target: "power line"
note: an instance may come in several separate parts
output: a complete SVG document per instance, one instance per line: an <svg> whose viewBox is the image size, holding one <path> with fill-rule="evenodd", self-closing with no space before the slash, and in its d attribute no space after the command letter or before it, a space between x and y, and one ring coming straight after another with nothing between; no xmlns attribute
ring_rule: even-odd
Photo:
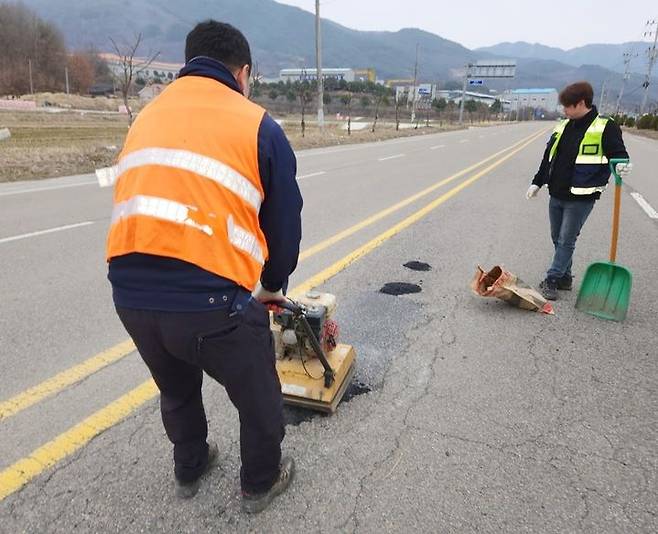
<svg viewBox="0 0 658 534"><path fill-rule="evenodd" d="M615 110L615 114L618 114L626 84L630 78L630 65L633 58L638 56L631 51L628 51L623 54L625 69L621 88L618 96L616 105Z"/></svg>

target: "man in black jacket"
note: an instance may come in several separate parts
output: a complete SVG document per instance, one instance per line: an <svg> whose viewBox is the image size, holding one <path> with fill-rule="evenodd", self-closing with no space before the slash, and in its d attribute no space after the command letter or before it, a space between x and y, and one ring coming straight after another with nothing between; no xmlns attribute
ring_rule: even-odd
<svg viewBox="0 0 658 534"><path fill-rule="evenodd" d="M535 197L542 186L547 183L550 195L549 212L551 235L555 250L552 262L540 286L543 296L550 300L557 300L558 290L571 290L573 282L571 269L576 240L595 203L605 189L610 176L608 161L613 158L629 158L625 148L620 127L611 119L599 115L593 103L593 90L589 82L578 82L565 87L559 95L566 119L556 127L549 140L539 169L526 193L527 200ZM632 164L617 164L616 170L623 178L631 172Z"/></svg>

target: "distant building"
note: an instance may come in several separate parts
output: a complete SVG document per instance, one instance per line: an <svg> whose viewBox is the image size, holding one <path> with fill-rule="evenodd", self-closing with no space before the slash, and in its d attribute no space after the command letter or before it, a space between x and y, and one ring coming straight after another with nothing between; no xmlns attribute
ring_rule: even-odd
<svg viewBox="0 0 658 534"><path fill-rule="evenodd" d="M177 77L178 73L184 64L153 61L145 68L135 75L147 81L158 81L167 82L172 81ZM118 55L109 53L104 53L99 55L107 63L110 70L115 76L123 76L123 67L121 59ZM136 57L132 60L136 71L140 69L147 62L147 58Z"/></svg>
<svg viewBox="0 0 658 534"><path fill-rule="evenodd" d="M505 110L509 107L510 101L506 99L504 93L502 96L475 92L465 91L465 101L471 100L491 106L493 105L496 100L500 100ZM462 94L462 90L440 90L436 92L436 98L438 99L442 98L449 102L453 102L459 105L461 104Z"/></svg>
<svg viewBox="0 0 658 534"><path fill-rule="evenodd" d="M385 81L385 85L390 88L403 87L412 86L414 81L413 79L390 79Z"/></svg>
<svg viewBox="0 0 658 534"><path fill-rule="evenodd" d="M104 84L96 84L90 87L89 92L90 96L111 96L115 94L115 87L111 84Z"/></svg>
<svg viewBox="0 0 658 534"><path fill-rule="evenodd" d="M288 81L292 82L305 80L308 81L316 80L317 76L317 70L313 67L307 68L300 68L282 69L280 72L280 80L284 82ZM322 68L322 76L324 80L329 79L344 80L347 82L353 82L357 80L355 69L347 68Z"/></svg>
<svg viewBox="0 0 658 534"><path fill-rule="evenodd" d="M355 69L354 72L356 81L360 81L365 82L369 81L370 82L376 83L377 80L376 75L376 70L372 68L365 68L363 69Z"/></svg>
<svg viewBox="0 0 658 534"><path fill-rule="evenodd" d="M554 88L532 88L530 89L517 89L505 91L502 96L510 102L510 110L515 111L525 108L541 109L551 113L559 110L558 91Z"/></svg>
<svg viewBox="0 0 658 534"><path fill-rule="evenodd" d="M154 84L148 85L141 89L138 94L141 101L150 101L161 93L167 86L164 84L158 84Z"/></svg>

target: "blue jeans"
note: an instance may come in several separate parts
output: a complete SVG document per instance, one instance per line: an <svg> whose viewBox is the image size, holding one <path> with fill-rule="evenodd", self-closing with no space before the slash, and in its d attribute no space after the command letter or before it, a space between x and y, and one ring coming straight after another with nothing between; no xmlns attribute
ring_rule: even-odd
<svg viewBox="0 0 658 534"><path fill-rule="evenodd" d="M576 201L562 200L551 197L549 203L549 214L551 229L551 237L554 245L555 251L552 263L546 274L547 278L556 279L571 275L572 260L576 242L582 228L593 208L595 200L587 201Z"/></svg>

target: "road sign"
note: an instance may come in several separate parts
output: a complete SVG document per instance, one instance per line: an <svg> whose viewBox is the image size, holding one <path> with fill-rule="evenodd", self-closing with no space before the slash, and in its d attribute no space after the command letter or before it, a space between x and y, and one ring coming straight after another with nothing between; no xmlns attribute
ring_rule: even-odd
<svg viewBox="0 0 658 534"><path fill-rule="evenodd" d="M474 64L469 64L467 71L467 78L471 79L488 78L515 78L516 60L499 60L497 61L479 61Z"/></svg>
<svg viewBox="0 0 658 534"><path fill-rule="evenodd" d="M468 80L469 85L483 85L483 80L477 80L472 79Z"/></svg>

